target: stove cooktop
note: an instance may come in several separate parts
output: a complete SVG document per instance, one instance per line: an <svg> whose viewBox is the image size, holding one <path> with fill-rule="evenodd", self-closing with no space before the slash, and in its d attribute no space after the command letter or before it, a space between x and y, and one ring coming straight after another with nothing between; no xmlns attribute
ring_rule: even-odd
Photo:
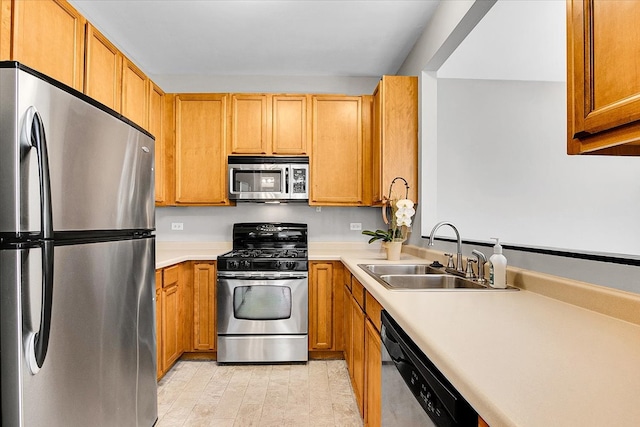
<svg viewBox="0 0 640 427"><path fill-rule="evenodd" d="M307 251L304 249L241 249L237 250L233 250L222 255L219 257L228 258L307 258Z"/></svg>
<svg viewBox="0 0 640 427"><path fill-rule="evenodd" d="M218 256L218 271L308 271L307 236L307 224L289 223L240 223L233 226L233 250Z"/></svg>

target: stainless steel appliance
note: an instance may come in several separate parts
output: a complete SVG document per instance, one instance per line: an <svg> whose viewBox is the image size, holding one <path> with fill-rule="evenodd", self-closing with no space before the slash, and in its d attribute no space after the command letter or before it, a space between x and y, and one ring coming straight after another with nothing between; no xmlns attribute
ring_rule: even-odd
<svg viewBox="0 0 640 427"><path fill-rule="evenodd" d="M382 426L422 426L449 427L478 426L478 416L476 412L386 311L382 311Z"/></svg>
<svg viewBox="0 0 640 427"><path fill-rule="evenodd" d="M240 223L233 226L233 250L217 257L217 362L284 362L308 360L308 277L307 224L287 223Z"/></svg>
<svg viewBox="0 0 640 427"><path fill-rule="evenodd" d="M1 425L8 427L57 426L151 426L157 421L154 279L154 199L153 188L154 142L151 136L112 111L74 90L15 62L1 62L0 68L0 293Z"/></svg>
<svg viewBox="0 0 640 427"><path fill-rule="evenodd" d="M309 157L237 156L228 156L229 185L229 198L238 201L270 202L287 201L308 201L309 170Z"/></svg>

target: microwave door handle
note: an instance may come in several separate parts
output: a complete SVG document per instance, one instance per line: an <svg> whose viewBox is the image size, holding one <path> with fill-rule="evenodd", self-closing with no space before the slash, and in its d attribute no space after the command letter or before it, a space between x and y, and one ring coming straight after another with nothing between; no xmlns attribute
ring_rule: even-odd
<svg viewBox="0 0 640 427"><path fill-rule="evenodd" d="M286 168L284 169L285 173L285 193L288 194L291 192L290 189L290 183L289 168Z"/></svg>

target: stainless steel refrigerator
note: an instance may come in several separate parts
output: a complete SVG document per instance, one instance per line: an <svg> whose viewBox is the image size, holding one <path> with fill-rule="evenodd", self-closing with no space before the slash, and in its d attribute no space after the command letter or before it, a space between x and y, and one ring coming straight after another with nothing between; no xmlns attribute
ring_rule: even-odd
<svg viewBox="0 0 640 427"><path fill-rule="evenodd" d="M151 426L157 421L154 262L154 138L118 114L74 90L15 62L0 62L0 359L1 425L5 427L22 426Z"/></svg>

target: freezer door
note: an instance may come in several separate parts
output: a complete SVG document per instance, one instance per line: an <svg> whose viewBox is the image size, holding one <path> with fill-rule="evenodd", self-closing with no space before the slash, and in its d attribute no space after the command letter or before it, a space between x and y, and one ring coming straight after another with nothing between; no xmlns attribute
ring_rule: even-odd
<svg viewBox="0 0 640 427"><path fill-rule="evenodd" d="M40 323L41 287L41 249L0 249L0 292L2 425L26 427L33 426L140 426L151 427L157 420L154 266L153 238L56 246L53 261L53 289L49 347L41 368L33 370L26 344Z"/></svg>
<svg viewBox="0 0 640 427"><path fill-rule="evenodd" d="M56 232L69 231L154 229L154 141L150 136L91 103L27 72L13 68L0 68L0 233L29 232L36 233L40 231L41 202L40 191L44 178L42 163L49 167L53 228ZM35 145L33 118L38 116L42 123L44 146L47 157Z"/></svg>

